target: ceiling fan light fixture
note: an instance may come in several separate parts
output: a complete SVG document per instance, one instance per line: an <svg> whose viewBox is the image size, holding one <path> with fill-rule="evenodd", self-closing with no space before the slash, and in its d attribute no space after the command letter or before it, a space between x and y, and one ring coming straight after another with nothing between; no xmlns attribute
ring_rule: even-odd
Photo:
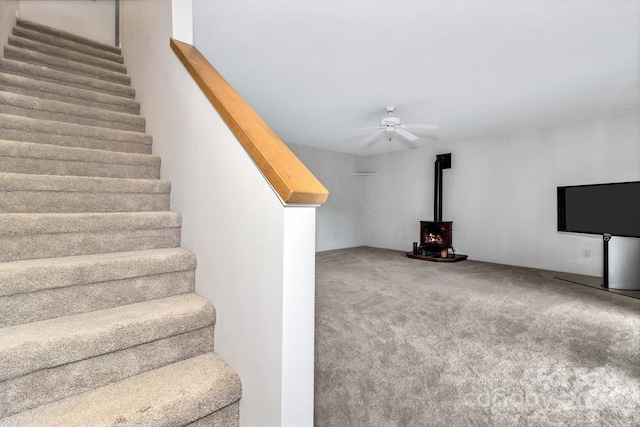
<svg viewBox="0 0 640 427"><path fill-rule="evenodd" d="M395 106L387 106L385 109L389 116L380 119L379 126L376 128L363 128L366 129L376 129L377 131L364 140L367 143L366 148L368 148L375 143L377 137L384 131L387 135L388 140L391 141L392 133L397 133L400 137L399 142L409 148L416 148L417 146L411 142L420 138L407 130L406 129L412 128L434 130L438 130L440 126L434 125L404 125L399 118L392 115L395 111Z"/></svg>
<svg viewBox="0 0 640 427"><path fill-rule="evenodd" d="M380 120L380 125L383 126L400 126L401 123L399 118L397 117L393 117L389 116L391 117L385 117Z"/></svg>

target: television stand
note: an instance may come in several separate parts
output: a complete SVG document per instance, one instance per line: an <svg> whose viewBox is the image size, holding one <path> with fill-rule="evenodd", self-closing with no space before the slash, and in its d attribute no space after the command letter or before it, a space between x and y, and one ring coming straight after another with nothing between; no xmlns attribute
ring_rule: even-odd
<svg viewBox="0 0 640 427"><path fill-rule="evenodd" d="M603 280L602 287L609 289L609 242L612 236L606 233L603 236Z"/></svg>
<svg viewBox="0 0 640 427"><path fill-rule="evenodd" d="M603 280L602 287L606 289L613 289L635 291L640 290L640 238L613 236L607 233L603 235Z"/></svg>

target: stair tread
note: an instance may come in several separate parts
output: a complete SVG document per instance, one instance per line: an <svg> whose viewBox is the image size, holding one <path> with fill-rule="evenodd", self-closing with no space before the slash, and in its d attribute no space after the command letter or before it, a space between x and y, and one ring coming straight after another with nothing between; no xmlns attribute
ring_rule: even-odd
<svg viewBox="0 0 640 427"><path fill-rule="evenodd" d="M4 128L29 132L44 132L49 135L59 135L73 137L88 138L99 140L126 142L145 145L150 145L152 141L151 135L139 132L113 129L47 120L31 118L0 113L0 129Z"/></svg>
<svg viewBox="0 0 640 427"><path fill-rule="evenodd" d="M135 179L55 175L43 175L0 172L0 191L35 191L70 192L122 193L170 193L170 182L165 180L151 179Z"/></svg>
<svg viewBox="0 0 640 427"><path fill-rule="evenodd" d="M144 344L48 369L38 371L3 382L0 391L0 399L3 403L0 407L0 419L12 415L73 396L147 372L183 360L214 351L214 332L212 327L203 328Z"/></svg>
<svg viewBox="0 0 640 427"><path fill-rule="evenodd" d="M88 54L115 62L120 63L124 63L124 58L119 54L87 45L78 43L71 40L65 39L48 34L36 31L24 27L16 26L13 29L13 34L25 38L57 46L71 50Z"/></svg>
<svg viewBox="0 0 640 427"><path fill-rule="evenodd" d="M209 326L215 324L215 309L207 300L194 293L180 295L79 314L12 326L0 329L0 381L20 376L37 370L49 368L119 350Z"/></svg>
<svg viewBox="0 0 640 427"><path fill-rule="evenodd" d="M16 35L9 35L8 40L9 45L31 50L42 54L55 56L59 58L63 58L68 61L89 65L103 69L120 73L125 75L127 71L126 66L122 63L112 61L50 44Z"/></svg>
<svg viewBox="0 0 640 427"><path fill-rule="evenodd" d="M97 149L70 147L43 143L15 141L0 139L0 171L5 172L31 174L42 174L72 176L86 176L139 179L160 179L160 157L149 154L127 153Z"/></svg>
<svg viewBox="0 0 640 427"><path fill-rule="evenodd" d="M36 234L45 233L49 234L83 232L143 229L154 228L177 228L181 226L181 219L178 213L166 211L156 211L152 212L120 212L98 213L0 213L0 236L7 236L21 234Z"/></svg>
<svg viewBox="0 0 640 427"><path fill-rule="evenodd" d="M67 60L51 55L11 45L4 45L4 54L6 58L12 59L41 66L48 67L74 75L88 77L98 80L123 85L130 85L130 77L120 72L112 71L91 65Z"/></svg>
<svg viewBox="0 0 640 427"><path fill-rule="evenodd" d="M39 23L21 18L17 18L16 26L25 28L51 35L56 37L74 41L81 44L85 44L100 49L112 52L117 54L121 54L121 49L118 47L105 44L92 39L81 36Z"/></svg>
<svg viewBox="0 0 640 427"><path fill-rule="evenodd" d="M26 157L51 160L58 160L81 161L99 163L106 163L120 165L160 165L160 157L151 154L118 152L96 149L62 146L29 142L5 140L0 139L0 156L15 157Z"/></svg>
<svg viewBox="0 0 640 427"><path fill-rule="evenodd" d="M39 425L76 427L92 425L139 425L165 427L184 425L202 418L239 400L242 392L239 377L232 370L217 354L211 352L188 359L65 399L2 419L3 426Z"/></svg>
<svg viewBox="0 0 640 427"><path fill-rule="evenodd" d="M43 112L56 113L103 121L117 122L138 125L144 127L146 121L143 116L129 113L118 112L91 107L65 102L44 99L37 97L0 90L0 104L5 104L26 109L37 110Z"/></svg>
<svg viewBox="0 0 640 427"><path fill-rule="evenodd" d="M90 76L73 73L68 71L51 68L26 62L8 57L0 58L0 69L15 75L22 76L28 76L44 81L58 84L61 82L67 86L77 87L81 89L88 89L120 97L124 97L133 99L135 95L135 90L128 84L117 83L95 78Z"/></svg>
<svg viewBox="0 0 640 427"><path fill-rule="evenodd" d="M161 210L154 211L89 213L0 213L0 261L4 262L20 260L130 251L176 247L180 246L181 219L179 214Z"/></svg>
<svg viewBox="0 0 640 427"><path fill-rule="evenodd" d="M130 140L142 143L151 143L151 135L145 133L115 129L110 129L98 127L40 119L35 119L27 117L0 113L0 127L30 130L42 128L47 129L48 133L75 136L85 136L100 139L126 141Z"/></svg>
<svg viewBox="0 0 640 427"><path fill-rule="evenodd" d="M106 111L124 112L129 114L138 115L140 107L139 102L131 97L115 95L66 85L15 74L0 73L0 83L5 91L30 96L35 96L41 99L53 100L75 105L91 106L96 109ZM10 61L0 58L0 64ZM14 65L18 65L14 61Z"/></svg>
<svg viewBox="0 0 640 427"><path fill-rule="evenodd" d="M136 251L86 255L13 261L5 262L0 265L0 296L4 296L47 289L51 289L63 286L74 286L89 283L97 283L165 273L192 270L196 268L196 258L192 253L182 248L172 248L152 249Z"/></svg>

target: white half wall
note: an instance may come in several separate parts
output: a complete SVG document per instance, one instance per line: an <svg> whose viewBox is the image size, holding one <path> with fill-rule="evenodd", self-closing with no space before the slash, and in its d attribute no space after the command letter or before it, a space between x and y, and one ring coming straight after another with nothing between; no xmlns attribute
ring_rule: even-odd
<svg viewBox="0 0 640 427"><path fill-rule="evenodd" d="M190 7L188 0L137 0L123 2L121 6L122 49L136 94L142 105L142 113L147 119L147 132L153 135L153 152L162 157L162 178L172 182L171 209L182 214L182 246L198 255L196 291L216 306L215 350L241 376L243 396L240 402L240 422L242 426L313 425L314 329L315 207L285 207L170 48L169 41L173 31L184 34L189 32L172 19L172 12L181 6Z"/></svg>
<svg viewBox="0 0 640 427"><path fill-rule="evenodd" d="M322 251L362 245L363 228L362 224L364 184L369 178L368 176L354 176L353 172L361 172L364 166L363 157L295 144L287 144L290 148L329 191L330 195L326 203L318 208L316 226L316 251Z"/></svg>
<svg viewBox="0 0 640 427"><path fill-rule="evenodd" d="M19 0L19 12L20 18L36 22L92 39L99 42L113 46L115 42L115 0Z"/></svg>
<svg viewBox="0 0 640 427"><path fill-rule="evenodd" d="M443 220L454 220L454 246L459 253L469 254L469 259L598 276L602 273L602 241L600 236L557 232L556 186L640 180L640 111L634 110L626 113L505 134L435 145L419 149L372 156L367 160L378 175L370 178L365 186L364 207L365 245L409 251L419 234L419 220L433 220L433 174L436 154L452 152L452 168L444 171ZM584 249L590 250L591 257L583 257Z"/></svg>
<svg viewBox="0 0 640 427"><path fill-rule="evenodd" d="M316 209L311 207L288 207L284 213L284 264L282 302L282 389L280 426L312 426L314 409L315 325L315 235ZM257 425L247 423L243 425Z"/></svg>

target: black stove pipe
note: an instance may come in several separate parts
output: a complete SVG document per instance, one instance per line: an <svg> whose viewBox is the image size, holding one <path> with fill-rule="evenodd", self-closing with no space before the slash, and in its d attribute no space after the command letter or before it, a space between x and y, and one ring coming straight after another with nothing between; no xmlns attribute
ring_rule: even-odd
<svg viewBox="0 0 640 427"><path fill-rule="evenodd" d="M442 169L440 161L438 157L435 162L434 168L435 172L434 181L434 222L440 222L442 218Z"/></svg>
<svg viewBox="0 0 640 427"><path fill-rule="evenodd" d="M443 169L451 168L451 153L436 155L435 167L434 186L434 222L442 222L442 205L443 183Z"/></svg>

